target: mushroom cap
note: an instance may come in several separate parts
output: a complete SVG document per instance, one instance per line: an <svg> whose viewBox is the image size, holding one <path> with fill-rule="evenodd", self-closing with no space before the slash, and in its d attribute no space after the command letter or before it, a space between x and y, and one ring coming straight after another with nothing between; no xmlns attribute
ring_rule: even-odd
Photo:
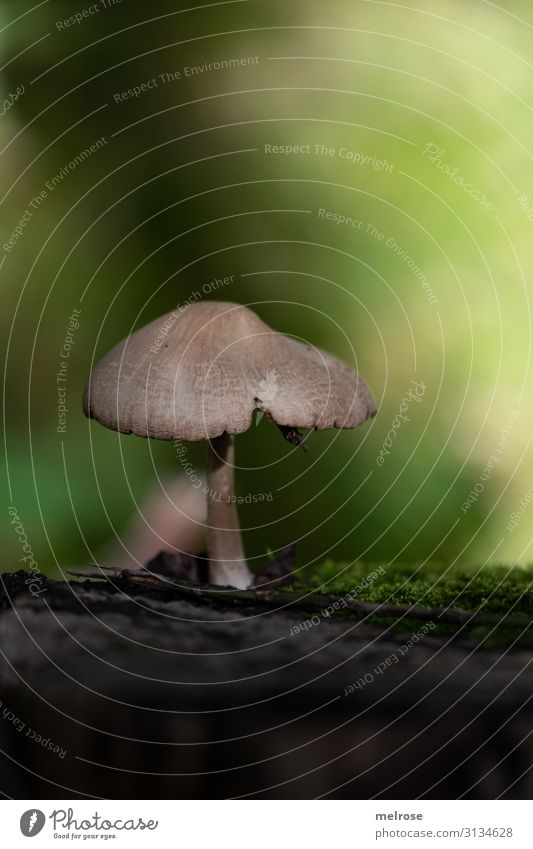
<svg viewBox="0 0 533 849"><path fill-rule="evenodd" d="M211 439L225 432L236 435L251 427L254 410L259 409L278 425L299 428L353 428L375 414L376 408L370 392L361 377L349 367L328 353L272 330L253 311L241 305L224 302L200 302L164 315L131 334L108 353L93 370L84 397L84 413L111 429L150 438L192 441Z"/></svg>

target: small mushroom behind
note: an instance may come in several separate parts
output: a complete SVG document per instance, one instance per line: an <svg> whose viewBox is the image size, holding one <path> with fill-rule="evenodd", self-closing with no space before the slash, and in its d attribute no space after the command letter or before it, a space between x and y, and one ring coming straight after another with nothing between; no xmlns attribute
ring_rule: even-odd
<svg viewBox="0 0 533 849"><path fill-rule="evenodd" d="M119 535L115 534L97 552L97 561L101 566L124 570L138 570L162 552L172 553L198 550L203 543L204 530L206 518L206 501L200 489L192 487L185 475L179 473L166 477L149 488L135 511L126 522Z"/></svg>
<svg viewBox="0 0 533 849"><path fill-rule="evenodd" d="M168 314L146 325L119 343L93 370L84 397L84 413L112 430L154 439L191 441L208 440L207 483L207 542L211 583L242 588L250 586L253 577L246 563L234 499L234 436L250 428L255 410L261 411L294 442L299 428L354 428L376 413L374 401L363 379L348 366L327 353L270 329L255 313L242 305L220 302L201 302Z"/></svg>

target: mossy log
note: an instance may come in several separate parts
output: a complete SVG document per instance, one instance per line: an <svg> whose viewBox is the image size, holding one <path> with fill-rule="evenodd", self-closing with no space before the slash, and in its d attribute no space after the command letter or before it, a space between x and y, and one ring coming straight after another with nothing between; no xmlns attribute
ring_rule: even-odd
<svg viewBox="0 0 533 849"><path fill-rule="evenodd" d="M14 798L270 798L418 798L530 798L533 790L531 728L531 651L524 648L483 649L458 634L452 638L411 622L404 631L363 618L338 620L319 615L320 601L284 592L239 592L118 575L102 580L45 581L38 597L29 593L24 573L1 575L0 618L0 739L3 793Z"/></svg>

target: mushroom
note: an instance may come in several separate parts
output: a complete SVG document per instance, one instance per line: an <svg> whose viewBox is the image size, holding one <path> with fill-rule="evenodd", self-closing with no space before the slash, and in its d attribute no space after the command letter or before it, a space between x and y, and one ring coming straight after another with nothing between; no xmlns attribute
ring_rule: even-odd
<svg viewBox="0 0 533 849"><path fill-rule="evenodd" d="M114 431L155 439L208 442L207 475L207 546L210 583L246 589L254 581L245 559L234 496L234 436L249 429L256 410L278 426L286 438L298 445L302 441L298 429L354 428L376 413L376 406L366 385L356 372L330 354L272 330L253 311L241 305L223 302L197 302L159 318L128 336L106 355L93 370L84 396L84 413Z"/></svg>

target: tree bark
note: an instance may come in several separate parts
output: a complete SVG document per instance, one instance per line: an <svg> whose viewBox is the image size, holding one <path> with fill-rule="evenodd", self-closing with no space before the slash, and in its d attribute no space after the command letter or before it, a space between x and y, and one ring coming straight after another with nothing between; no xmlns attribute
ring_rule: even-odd
<svg viewBox="0 0 533 849"><path fill-rule="evenodd" d="M28 590L28 571L0 575L0 767L2 793L17 799L78 798L166 799L283 798L392 799L533 798L533 700L531 696L531 642L485 649L459 635L431 633L413 641L417 626L406 623L403 633L393 633L390 624L319 617L302 630L313 610L294 609L286 593L277 601L249 592L219 592L198 586L138 583L140 576L109 575L105 580L64 582L43 579L41 596Z"/></svg>

